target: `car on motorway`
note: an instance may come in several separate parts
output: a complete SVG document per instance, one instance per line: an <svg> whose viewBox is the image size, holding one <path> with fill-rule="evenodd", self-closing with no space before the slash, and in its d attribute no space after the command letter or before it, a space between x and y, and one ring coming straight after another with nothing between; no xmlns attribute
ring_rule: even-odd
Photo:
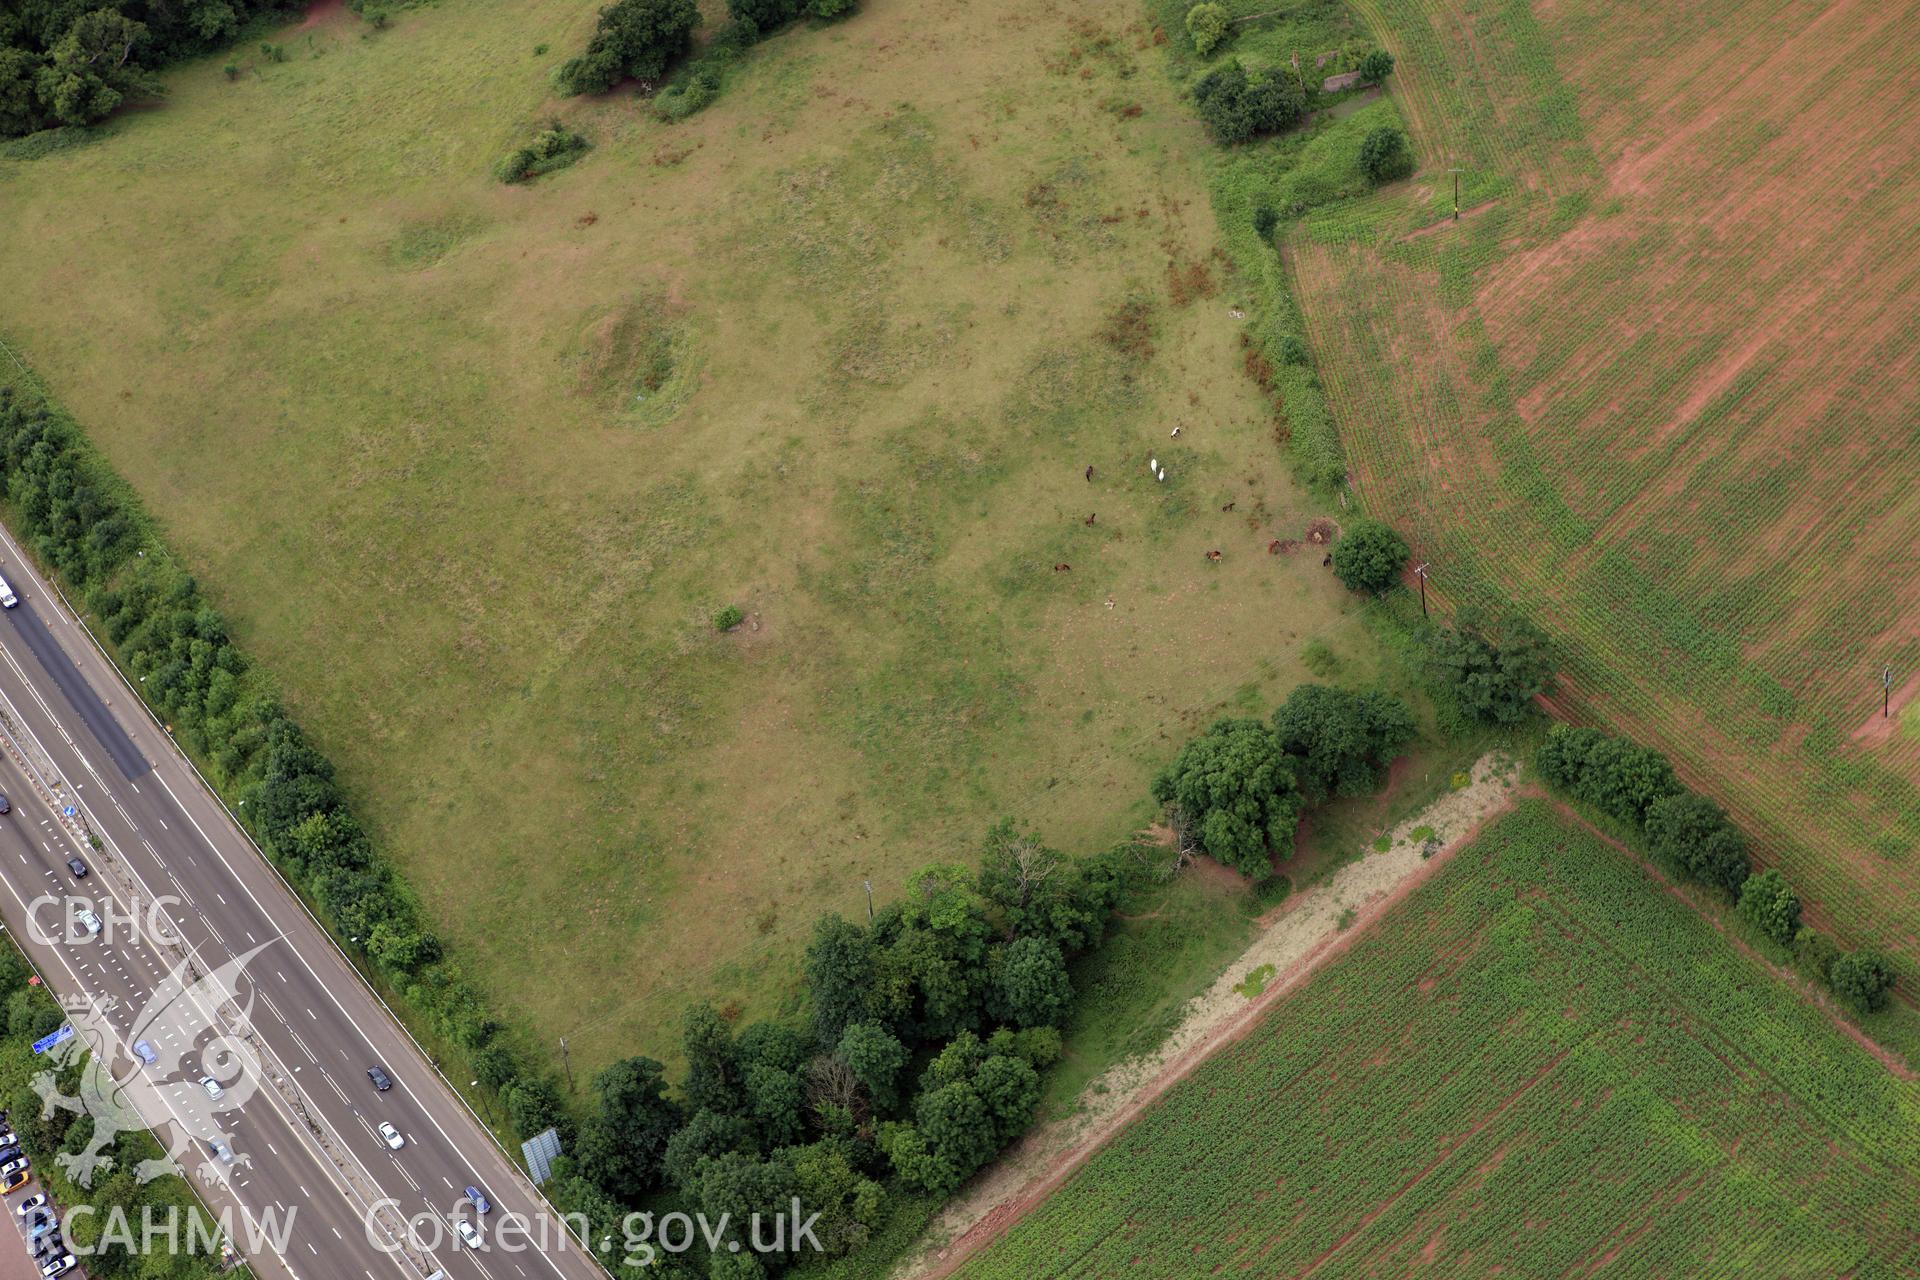
<svg viewBox="0 0 1920 1280"><path fill-rule="evenodd" d="M377 1090L383 1092L390 1090L392 1086L392 1081L380 1066L375 1065L368 1068L366 1074Z"/></svg>
<svg viewBox="0 0 1920 1280"><path fill-rule="evenodd" d="M467 1203L471 1204L477 1213L484 1214L490 1212L491 1206L489 1201L485 1194L476 1186L469 1185L464 1190Z"/></svg>
<svg viewBox="0 0 1920 1280"><path fill-rule="evenodd" d="M31 1178L29 1172L23 1168L10 1173L0 1174L0 1194L7 1194L19 1189L27 1184Z"/></svg>
<svg viewBox="0 0 1920 1280"><path fill-rule="evenodd" d="M49 1197L44 1193L37 1193L22 1201L16 1211L20 1216L24 1217L41 1208L49 1203Z"/></svg>
<svg viewBox="0 0 1920 1280"><path fill-rule="evenodd" d="M90 938L99 935L102 929L102 924L97 914L90 908L82 908L75 918L82 931Z"/></svg>
<svg viewBox="0 0 1920 1280"><path fill-rule="evenodd" d="M10 1177L16 1174L23 1174L30 1170L30 1161L23 1155L7 1159L4 1163L0 1163L0 1177Z"/></svg>
<svg viewBox="0 0 1920 1280"><path fill-rule="evenodd" d="M78 1265L77 1260L72 1253L67 1253L41 1267L41 1276L46 1277L56 1277L74 1269Z"/></svg>
<svg viewBox="0 0 1920 1280"><path fill-rule="evenodd" d="M10 802L4 794L0 794L0 816L10 812Z"/></svg>
<svg viewBox="0 0 1920 1280"><path fill-rule="evenodd" d="M84 878L89 875L89 869L86 863L80 858L76 856L66 859L66 865L76 879Z"/></svg>
<svg viewBox="0 0 1920 1280"><path fill-rule="evenodd" d="M217 1081L209 1076L204 1076L199 1079L200 1085L210 1098L217 1101L224 1096L224 1091Z"/></svg>
<svg viewBox="0 0 1920 1280"><path fill-rule="evenodd" d="M464 1219L454 1219L454 1226L458 1239L468 1248L478 1251L484 1248L482 1239L477 1229L469 1222Z"/></svg>
<svg viewBox="0 0 1920 1280"><path fill-rule="evenodd" d="M141 1039L134 1042L133 1051L143 1064L151 1066L158 1062L157 1054L148 1041Z"/></svg>
<svg viewBox="0 0 1920 1280"><path fill-rule="evenodd" d="M232 1163L234 1159L232 1148L226 1139L218 1137L207 1142L209 1152L220 1161L227 1163Z"/></svg>
<svg viewBox="0 0 1920 1280"><path fill-rule="evenodd" d="M0 577L0 608L11 609L18 605L19 600L14 590L4 577Z"/></svg>
<svg viewBox="0 0 1920 1280"><path fill-rule="evenodd" d="M378 1132L390 1150L399 1150L405 1146L405 1139L390 1122L383 1122L378 1125Z"/></svg>

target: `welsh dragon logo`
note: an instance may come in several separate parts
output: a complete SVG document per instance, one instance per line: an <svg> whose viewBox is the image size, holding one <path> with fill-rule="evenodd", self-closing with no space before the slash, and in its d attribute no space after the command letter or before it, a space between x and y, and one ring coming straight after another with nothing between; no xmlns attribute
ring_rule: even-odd
<svg viewBox="0 0 1920 1280"><path fill-rule="evenodd" d="M163 1158L140 1161L133 1173L140 1184L191 1167L203 1183L225 1182L234 1168L252 1166L251 1156L234 1151L221 1117L244 1106L263 1079L257 1051L235 1028L250 1025L252 986L242 996L240 979L247 963L271 942L257 946L198 978L187 960L180 961L142 1006L123 1035L114 1030L111 1016L121 1005L111 997L62 999L77 1034L49 1051L52 1067L38 1073L31 1082L42 1100L43 1119L63 1110L93 1118L93 1131L80 1153L59 1153L57 1160L76 1186L90 1187L96 1173L114 1168L113 1146L120 1132L149 1129L147 1118L168 1120L169 1146ZM66 1094L59 1082L83 1056L76 1095ZM212 1078L221 1093L216 1099L201 1081Z"/></svg>

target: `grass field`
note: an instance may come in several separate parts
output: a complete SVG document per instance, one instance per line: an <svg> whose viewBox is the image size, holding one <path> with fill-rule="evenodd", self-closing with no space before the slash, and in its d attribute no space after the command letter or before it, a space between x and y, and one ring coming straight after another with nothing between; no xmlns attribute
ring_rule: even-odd
<svg viewBox="0 0 1920 1280"><path fill-rule="evenodd" d="M1900 1276L1920 1268L1910 1209L1920 1188L1920 1085L1901 1081L1623 856L1561 820L1544 801L1530 801L1488 831L1310 983L1282 1000L1251 1035L1205 1064L960 1275L973 1277L1255 1274L1330 1277L1392 1274Z"/></svg>
<svg viewBox="0 0 1920 1280"><path fill-rule="evenodd" d="M1359 0L1355 7L1400 59L1391 90L1415 137L1422 171L1379 197L1313 211L1289 231L1287 259L1360 494L1370 510L1405 526L1448 604L1521 605L1563 642L1564 707L1661 745L1696 783L1728 804L1810 901L1810 918L1855 944L1879 943L1920 972L1920 736L1878 726L1883 667L1891 666L1896 700L1920 688L1920 579L1911 573L1911 533L1919 516L1920 250L1908 213L1920 193L1920 76L1904 49L1915 6L1710 0L1696 5ZM1448 220L1457 166L1465 217Z"/></svg>
<svg viewBox="0 0 1920 1280"><path fill-rule="evenodd" d="M278 36L290 58L182 67L163 106L126 114L90 146L0 168L0 327L143 498L327 751L460 956L546 1046L567 1035L576 1076L621 1053L671 1054L681 1006L704 994L764 1012L790 997L796 945L822 909L856 913L926 860L968 859L992 818L1011 813L1068 849L1101 848L1146 820L1148 775L1219 710L1265 711L1304 675L1303 646L1319 639L1356 684L1380 671L1379 652L1315 555L1268 555L1320 511L1288 482L1267 405L1241 372L1233 294L1208 209L1209 148L1170 86L1133 0L1103 0L1060 15L1001 0L935 8L883 0L830 29L797 28L757 48L717 105L679 127L656 123L633 97L552 103L544 76L592 23L592 4L447 0L372 34L335 9ZM489 166L554 112L594 141L581 163L521 189L493 183ZM709 619L731 603L749 622L720 636Z"/></svg>

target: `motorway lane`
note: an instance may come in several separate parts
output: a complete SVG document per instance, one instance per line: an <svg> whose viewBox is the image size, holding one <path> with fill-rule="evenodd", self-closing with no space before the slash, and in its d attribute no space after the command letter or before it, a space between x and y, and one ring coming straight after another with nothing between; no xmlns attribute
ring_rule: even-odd
<svg viewBox="0 0 1920 1280"><path fill-rule="evenodd" d="M20 607L0 614L0 695L73 787L72 796L145 894L173 894L184 904L169 919L209 967L264 943L243 981L257 996L252 1023L317 1121L366 1173L368 1187L399 1202L405 1212L449 1212L466 1184L478 1181L497 1207L488 1227L507 1209L550 1223L550 1212L419 1054L319 928L197 781L144 711L27 565L9 556L6 569L23 598ZM432 1260L455 1276L497 1280L590 1280L605 1273L563 1233L552 1230L545 1251L489 1252L484 1258L442 1247ZM375 1260L366 1270L378 1280L410 1272L362 1241L358 1250L343 1240L336 1247ZM392 1121L410 1141L402 1152L388 1153L370 1127L383 1119ZM397 1083L390 1093L376 1093L363 1072L378 1062ZM331 1200L355 1208L337 1181ZM312 1203L303 1180L298 1204Z"/></svg>
<svg viewBox="0 0 1920 1280"><path fill-rule="evenodd" d="M110 895L97 874L75 882L64 863L75 851L52 818L16 801L12 813L0 819L0 863L7 892L1 903L15 938L50 984L66 994L81 991L116 1002L109 1012L76 1013L70 1020L89 1043L103 1046L115 1080L126 1082L125 1102L146 1117L166 1120L172 1133L187 1135L194 1145L180 1160L187 1177L209 1170L202 1136L224 1131L241 1162L225 1171L227 1182L200 1180L200 1191L216 1214L228 1208L240 1250L255 1261L260 1276L301 1275L300 1267L276 1267L274 1258L247 1247L246 1228L266 1206L302 1205L288 1248L318 1262L322 1245L331 1250L343 1231L364 1235L360 1217L335 1195L315 1200L309 1188L324 1186L332 1171L317 1161L293 1129L289 1115L268 1103L241 1108L209 1124L208 1100L195 1083L200 1063L191 1051L205 1038L206 1020L175 1004L157 1022L134 1029L133 1020L169 982L171 959L124 929L84 941L45 941L24 920L35 899L82 897L98 905ZM166 1053L169 1039L183 1039L180 1071L170 1073L189 1081L182 1087L154 1083L136 1067L126 1046L142 1037ZM9 759L0 771L10 795L24 800L28 789ZM61 937L56 911L43 911L49 939Z"/></svg>

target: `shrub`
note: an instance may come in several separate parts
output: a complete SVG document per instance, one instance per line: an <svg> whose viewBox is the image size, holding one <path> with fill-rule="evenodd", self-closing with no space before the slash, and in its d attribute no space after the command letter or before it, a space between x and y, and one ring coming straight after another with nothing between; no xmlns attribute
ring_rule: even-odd
<svg viewBox="0 0 1920 1280"><path fill-rule="evenodd" d="M1196 51L1203 58L1210 57L1226 37L1229 29L1229 20L1227 11L1223 5L1208 0L1190 7L1186 15L1185 24Z"/></svg>
<svg viewBox="0 0 1920 1280"><path fill-rule="evenodd" d="M739 626L744 620L744 613L738 606L728 605L720 610L713 616L712 623L715 629L720 632L727 632Z"/></svg>
<svg viewBox="0 0 1920 1280"><path fill-rule="evenodd" d="M1374 49L1361 58L1358 68L1362 81L1371 84L1379 84L1393 71L1394 61L1393 55L1384 50Z"/></svg>
<svg viewBox="0 0 1920 1280"><path fill-rule="evenodd" d="M1255 207L1252 214L1251 223L1256 233L1265 242L1270 242L1277 227L1280 215L1272 206L1263 202Z"/></svg>
<svg viewBox="0 0 1920 1280"><path fill-rule="evenodd" d="M1832 963L1842 953L1831 940L1808 926L1802 926L1794 937L1795 965L1800 971L1824 985L1828 984Z"/></svg>
<svg viewBox="0 0 1920 1280"><path fill-rule="evenodd" d="M1375 128L1366 135L1360 147L1359 160L1362 170L1372 183L1378 185L1410 174L1414 167L1414 158L1408 138L1402 129L1390 125Z"/></svg>
<svg viewBox="0 0 1920 1280"><path fill-rule="evenodd" d="M701 20L696 0L618 0L600 12L597 25L585 51L556 68L553 81L561 93L573 95L605 92L627 77L654 82L663 76L670 62L690 49L692 33Z"/></svg>
<svg viewBox="0 0 1920 1280"><path fill-rule="evenodd" d="M1828 966L1828 985L1842 1003L1857 1014L1876 1012L1885 1007L1897 977L1890 961L1882 954L1872 949L1840 954Z"/></svg>
<svg viewBox="0 0 1920 1280"><path fill-rule="evenodd" d="M1740 890L1738 902L1738 912L1760 932L1782 945L1791 944L1799 929L1800 904L1781 871L1776 868L1746 879Z"/></svg>
<svg viewBox="0 0 1920 1280"><path fill-rule="evenodd" d="M1305 113L1305 96L1298 86L1277 71L1257 80L1250 78L1240 60L1232 59L1209 72L1195 84L1193 94L1199 114L1216 141L1227 145L1242 143L1262 134L1277 132L1296 124Z"/></svg>
<svg viewBox="0 0 1920 1280"><path fill-rule="evenodd" d="M690 74L683 83L671 86L656 96L653 104L656 115L664 121L674 122L687 118L711 103L718 94L721 84L719 76L709 70L701 69Z"/></svg>
<svg viewBox="0 0 1920 1280"><path fill-rule="evenodd" d="M858 0L809 0L807 11L810 16L823 21L829 21L841 18L851 13L857 8Z"/></svg>
<svg viewBox="0 0 1920 1280"><path fill-rule="evenodd" d="M574 163L591 145L585 137L572 131L558 121L551 121L543 128L530 143L510 153L495 166L494 175L502 183L513 184L528 181Z"/></svg>
<svg viewBox="0 0 1920 1280"><path fill-rule="evenodd" d="M1303 339L1293 334L1283 334L1277 342L1277 353L1284 364L1296 367L1307 367L1311 361L1310 351Z"/></svg>
<svg viewBox="0 0 1920 1280"><path fill-rule="evenodd" d="M1332 553L1332 566L1337 577L1352 591L1378 595L1392 585L1409 555L1409 546L1393 528L1378 520L1363 518L1354 523L1336 544Z"/></svg>

